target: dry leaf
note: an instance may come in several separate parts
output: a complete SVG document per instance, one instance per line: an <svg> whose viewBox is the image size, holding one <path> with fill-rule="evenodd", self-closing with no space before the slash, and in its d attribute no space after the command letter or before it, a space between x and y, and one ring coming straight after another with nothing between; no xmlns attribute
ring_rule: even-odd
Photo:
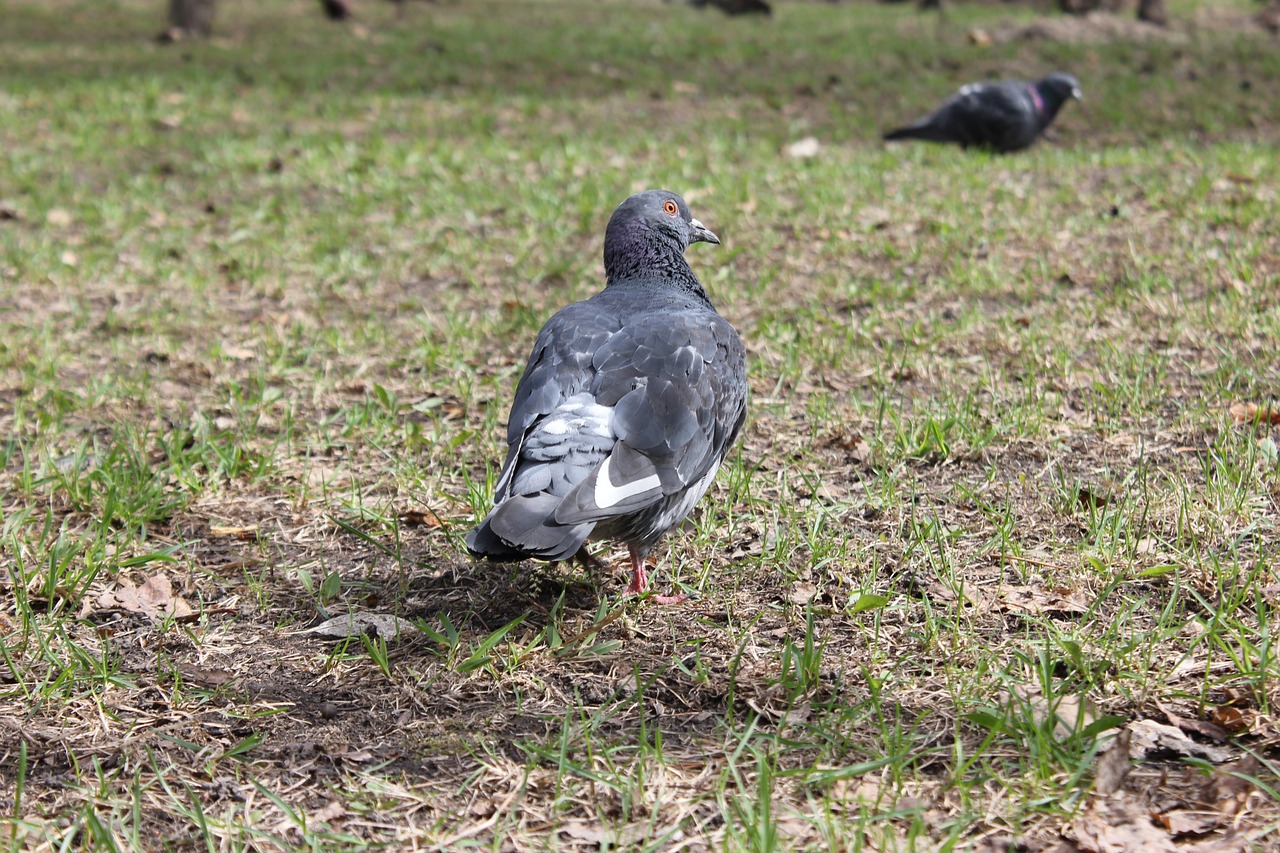
<svg viewBox="0 0 1280 853"><path fill-rule="evenodd" d="M1231 766L1218 768L1207 785L1202 797L1205 804L1225 815L1236 815L1244 810L1256 788L1253 782L1241 776L1254 776L1260 771L1260 763L1253 755L1247 755Z"/></svg>
<svg viewBox="0 0 1280 853"><path fill-rule="evenodd" d="M871 445L861 434L842 434L830 437L826 443L829 447L842 449L851 460L865 467L871 464L873 456Z"/></svg>
<svg viewBox="0 0 1280 853"><path fill-rule="evenodd" d="M409 509L400 514L400 520L409 526L421 526L431 528L438 528L442 527L443 523L439 516L429 509Z"/></svg>
<svg viewBox="0 0 1280 853"><path fill-rule="evenodd" d="M1167 833L1155 825L1146 811L1127 799L1110 799L1091 803L1072 822L1070 829L1075 836L1078 849L1087 853L1177 853L1178 848Z"/></svg>
<svg viewBox="0 0 1280 853"><path fill-rule="evenodd" d="M249 526L213 526L209 528L209 535L212 537L223 537L236 538L244 540L250 540L255 539L259 531L258 525L251 525Z"/></svg>
<svg viewBox="0 0 1280 853"><path fill-rule="evenodd" d="M1152 814L1153 819L1175 837L1200 836L1212 831L1221 825L1221 815L1215 813L1182 811L1173 811L1161 814Z"/></svg>
<svg viewBox="0 0 1280 853"><path fill-rule="evenodd" d="M1269 405L1259 405L1252 402L1235 402L1229 407L1228 411L1234 421L1239 424L1260 422L1275 425L1280 423L1280 408Z"/></svg>
<svg viewBox="0 0 1280 853"><path fill-rule="evenodd" d="M1037 614L1071 616L1080 616L1088 611L1090 603L1083 592L1064 589L1048 589L1032 586L1006 586L1001 589L1000 600L1006 610Z"/></svg>
<svg viewBox="0 0 1280 853"><path fill-rule="evenodd" d="M174 595L171 583L165 574L157 574L150 577L140 586L136 586L126 578L120 578L117 589L105 592L98 597L95 605L100 609L107 610L118 609L141 614L158 621L163 618L170 617L179 620L193 616L193 610L181 596Z"/></svg>
<svg viewBox="0 0 1280 853"><path fill-rule="evenodd" d="M318 625L299 633L313 634L338 639L365 634L370 634L386 640L401 639L419 633L419 629L410 621L390 614L360 611L334 617Z"/></svg>
<svg viewBox="0 0 1280 853"><path fill-rule="evenodd" d="M994 40L988 31L979 27L975 27L968 32L966 36L969 42L974 45L980 47L986 47L992 45Z"/></svg>
<svg viewBox="0 0 1280 853"><path fill-rule="evenodd" d="M346 815L345 805L339 800L332 800L309 816L314 821L328 822Z"/></svg>
<svg viewBox="0 0 1280 853"><path fill-rule="evenodd" d="M1091 701L1086 697L1077 697L1066 695L1058 696L1051 700L1045 697L1037 686L1030 688L1015 688L1012 693L1026 703L1037 726L1042 727L1052 713L1055 719L1054 736L1061 739L1071 736L1073 732L1082 730L1097 720L1098 715ZM1001 696L1002 703L1008 701L1008 693Z"/></svg>
<svg viewBox="0 0 1280 853"><path fill-rule="evenodd" d="M66 210L59 208L51 208L46 215L46 220L47 224L57 227L65 227L72 223L72 215Z"/></svg>
<svg viewBox="0 0 1280 853"><path fill-rule="evenodd" d="M1231 759L1234 752L1224 747L1202 744L1193 741L1177 727L1147 719L1131 722L1128 727L1132 734L1131 745L1131 756L1136 759L1166 758L1171 756L1180 757L1198 757L1215 764L1221 764Z"/></svg>
<svg viewBox="0 0 1280 853"><path fill-rule="evenodd" d="M1218 743L1225 743L1231 734L1228 728L1218 723L1184 718L1179 716L1157 703L1157 707L1164 712L1170 725L1175 726L1185 732L1202 735ZM1236 711L1229 708L1228 711Z"/></svg>
<svg viewBox="0 0 1280 853"><path fill-rule="evenodd" d="M178 674L188 683L204 687L218 687L233 680L233 674L225 670L208 668L193 664L185 663L179 663L177 667Z"/></svg>
<svg viewBox="0 0 1280 853"><path fill-rule="evenodd" d="M1095 790L1100 794L1112 794L1121 789L1130 771L1130 748L1131 732L1126 728L1120 731L1108 748L1099 755L1095 775Z"/></svg>
<svg viewBox="0 0 1280 853"><path fill-rule="evenodd" d="M801 139L783 147L783 153L789 157L799 159L811 158L816 156L820 151L822 146L820 142L817 138L810 136Z"/></svg>
<svg viewBox="0 0 1280 853"><path fill-rule="evenodd" d="M820 590L816 585L809 583L796 583L787 596L788 600L797 605L803 606L816 596Z"/></svg>
<svg viewBox="0 0 1280 853"><path fill-rule="evenodd" d="M1237 733L1250 731L1253 714L1247 709L1243 710L1229 705L1221 705L1210 712L1213 723L1227 732Z"/></svg>

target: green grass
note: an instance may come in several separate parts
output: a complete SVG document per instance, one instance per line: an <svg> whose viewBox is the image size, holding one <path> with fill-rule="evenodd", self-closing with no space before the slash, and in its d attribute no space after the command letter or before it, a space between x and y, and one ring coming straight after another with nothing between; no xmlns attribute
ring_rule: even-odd
<svg viewBox="0 0 1280 853"><path fill-rule="evenodd" d="M411 4L399 20L390 4L360 3L357 27L328 24L310 2L223 2L213 41L158 46L163 3L53 1L6 8L0 46L0 777L0 843L8 849L563 849L958 850L1009 837L1034 850L1077 833L1100 808L1201 812L1236 773L1254 781L1208 830L1215 839L1233 825L1260 851L1276 845L1279 426L1269 418L1280 396L1280 160L1280 56L1236 4L1173 3L1175 40L974 44L967 34L1035 18L1007 5L952 5L942 19L901 4L779 2L772 20L737 20L675 4L566 0ZM698 595L678 608L623 602L619 571L473 565L461 537L488 507L511 393L536 329L557 308L598 289L603 223L627 194L652 185L678 190L725 243L692 248L690 261L747 344L753 398L742 444L692 519L659 550L655 584ZM878 134L973 78L1033 75L1072 69L1086 89L1039 146L1012 158L878 143ZM1171 752L1142 761L1110 800L1092 792L1099 753L1126 723L1176 723L1218 733L1227 762ZM400 615L418 630L326 640L304 629L358 609ZM156 574L172 582L170 599L120 603ZM790 159L781 147L811 134L823 143L816 158ZM1231 414L1240 402L1263 407L1255 422Z"/></svg>

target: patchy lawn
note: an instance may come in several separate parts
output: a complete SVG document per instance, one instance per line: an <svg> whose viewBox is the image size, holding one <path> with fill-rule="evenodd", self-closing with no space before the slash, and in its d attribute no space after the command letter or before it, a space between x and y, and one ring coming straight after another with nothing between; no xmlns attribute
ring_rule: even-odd
<svg viewBox="0 0 1280 853"><path fill-rule="evenodd" d="M961 5L935 17L903 5L779 2L772 20L738 20L676 4L590 0L358 5L355 25L329 24L311 2L223 2L212 42L157 45L162 3L21 2L0 31L0 648L0 800L13 804L0 832L9 849L702 849L1267 850L1276 848L1280 573L1280 161L1280 54L1239 5L1175 3L1172 36L1055 37L990 38L1037 22L1026 9ZM686 527L657 550L656 586L697 596L672 608L621 599L625 565L598 577L567 566L473 564L460 539L488 507L511 392L537 328L558 307L598 289L604 222L623 197L651 185L678 190L725 244L692 247L689 260L748 346L753 399L742 445ZM1008 158L877 140L972 78L1037 75L1056 67L1076 72L1085 90L1034 149ZM817 154L793 158L784 147L812 135Z"/></svg>

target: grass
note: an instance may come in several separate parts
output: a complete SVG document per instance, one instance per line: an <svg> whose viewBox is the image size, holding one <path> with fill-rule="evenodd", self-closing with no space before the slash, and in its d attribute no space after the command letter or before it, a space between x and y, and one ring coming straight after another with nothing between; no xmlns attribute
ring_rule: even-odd
<svg viewBox="0 0 1280 853"><path fill-rule="evenodd" d="M1242 25L1248 5L1175 3L1173 40L1011 41L977 47L966 34L1034 19L1025 9L960 4L938 19L899 5L781 2L772 21L732 20L679 5L587 2L411 4L403 20L381 4L361 4L357 27L330 26L307 1L255 4L224 0L213 41L159 46L160 3L54 1L7 8L0 45L0 463L0 793L6 849L953 849L1087 845L1096 815L1129 807L1146 832L1173 838L1150 814L1203 820L1179 840L1270 850L1277 841L1277 417L1280 262L1275 45ZM460 538L488 507L511 390L537 328L554 309L599 288L602 226L621 198L649 185L680 190L725 244L691 249L691 262L747 343L753 400L743 443L687 526L660 549L656 584L698 594L678 608L621 601L621 571L473 565ZM1033 75L1057 66L1075 71L1086 89L1039 146L1014 158L877 143L878 133L971 78ZM1195 735L1138 760L1116 795L1094 790L1109 739L1152 720ZM354 610L396 614L414 629L327 639L306 629ZM781 155L782 146L813 134L823 146L810 160Z"/></svg>

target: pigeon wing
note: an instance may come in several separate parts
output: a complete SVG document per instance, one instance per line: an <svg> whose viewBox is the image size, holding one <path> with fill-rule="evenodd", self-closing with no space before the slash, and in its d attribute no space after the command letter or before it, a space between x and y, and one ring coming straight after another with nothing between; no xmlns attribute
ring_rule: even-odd
<svg viewBox="0 0 1280 853"><path fill-rule="evenodd" d="M1034 102L1024 85L1009 82L997 83L973 83L963 88L942 108L948 112L947 123L956 141L965 146L989 147L1002 152L1023 147L1031 141L1025 138L1028 133L1034 134L1036 125L1036 110Z"/></svg>
<svg viewBox="0 0 1280 853"><path fill-rule="evenodd" d="M597 372L590 386L597 404L613 407L613 429L619 440L607 457L565 497L556 511L556 520L564 525L598 521L638 511L670 495L687 490L715 470L741 427L746 407L745 352L735 331L713 311L703 309L685 313L652 313L623 328L595 353Z"/></svg>

